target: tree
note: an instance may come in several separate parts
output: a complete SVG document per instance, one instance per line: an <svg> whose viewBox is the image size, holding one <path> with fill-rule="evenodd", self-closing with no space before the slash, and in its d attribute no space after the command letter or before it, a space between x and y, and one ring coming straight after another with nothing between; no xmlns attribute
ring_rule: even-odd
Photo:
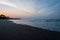
<svg viewBox="0 0 60 40"><path fill-rule="evenodd" d="M6 15L1 14L0 17L0 19L9 19L9 17L4 16Z"/></svg>

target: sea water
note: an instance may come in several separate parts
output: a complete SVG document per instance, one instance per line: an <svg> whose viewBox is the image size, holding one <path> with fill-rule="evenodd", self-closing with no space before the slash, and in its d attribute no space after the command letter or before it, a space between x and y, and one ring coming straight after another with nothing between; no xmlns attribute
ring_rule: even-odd
<svg viewBox="0 0 60 40"><path fill-rule="evenodd" d="M12 21L17 24L30 25L31 26L40 28L50 30L55 31L59 31L60 33L60 20L54 20L42 19L27 19L29 20L25 19L27 20L23 19L19 20L20 19L16 20L9 20Z"/></svg>

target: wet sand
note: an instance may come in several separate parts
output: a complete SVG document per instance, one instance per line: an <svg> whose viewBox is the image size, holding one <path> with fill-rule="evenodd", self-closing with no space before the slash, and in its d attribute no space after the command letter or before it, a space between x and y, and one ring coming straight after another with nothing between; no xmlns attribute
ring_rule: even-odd
<svg viewBox="0 0 60 40"><path fill-rule="evenodd" d="M21 24L16 24L11 21L5 20L0 20L0 40L59 40L60 38L60 32L52 31L44 29L38 28L32 26Z"/></svg>

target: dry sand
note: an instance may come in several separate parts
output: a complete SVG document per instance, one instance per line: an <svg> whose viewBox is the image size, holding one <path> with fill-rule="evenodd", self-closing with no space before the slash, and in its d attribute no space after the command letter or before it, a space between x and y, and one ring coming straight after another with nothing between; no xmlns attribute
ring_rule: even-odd
<svg viewBox="0 0 60 40"><path fill-rule="evenodd" d="M52 31L39 28L38 28L31 26L20 24L16 24L10 21L6 20L0 20L0 40L59 40L60 38L60 32Z"/></svg>

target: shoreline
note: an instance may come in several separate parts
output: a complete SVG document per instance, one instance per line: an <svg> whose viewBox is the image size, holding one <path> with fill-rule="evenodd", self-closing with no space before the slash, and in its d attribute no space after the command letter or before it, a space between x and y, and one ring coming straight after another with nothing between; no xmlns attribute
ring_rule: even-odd
<svg viewBox="0 0 60 40"><path fill-rule="evenodd" d="M14 23L18 24L22 24L31 26L44 29L52 31L56 31L60 32L60 28L59 25L60 27L59 22L54 22L56 23L52 22L32 22L24 20L8 20L11 21Z"/></svg>
<svg viewBox="0 0 60 40"><path fill-rule="evenodd" d="M0 20L0 38L3 39L7 39L5 40L9 39L7 40L11 39L15 40L13 39L19 40L17 39L22 40L51 40L54 39L54 40L58 39L56 40L60 39L60 32L47 30L46 29L38 28L32 26L20 24L16 24L11 21L5 20Z"/></svg>

